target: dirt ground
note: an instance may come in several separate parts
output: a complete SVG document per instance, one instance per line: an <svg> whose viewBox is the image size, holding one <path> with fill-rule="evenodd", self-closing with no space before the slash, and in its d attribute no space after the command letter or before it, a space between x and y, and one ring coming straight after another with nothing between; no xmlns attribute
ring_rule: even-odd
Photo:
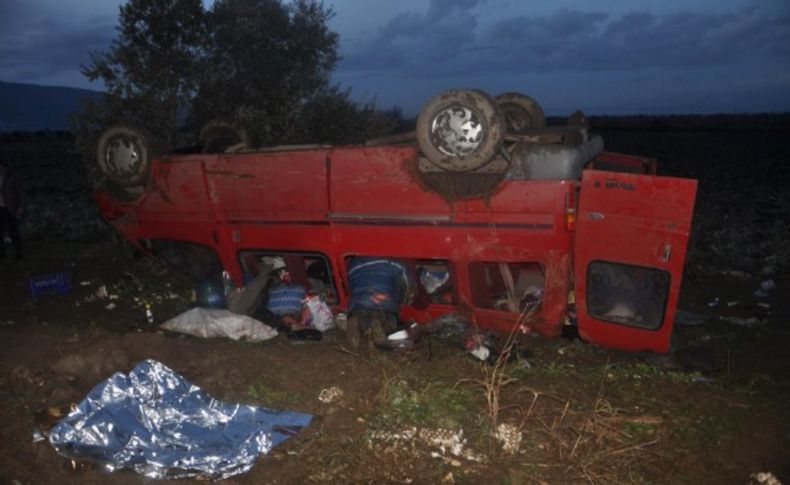
<svg viewBox="0 0 790 485"><path fill-rule="evenodd" d="M116 371L126 372L143 359L157 359L220 399L313 413L316 420L301 433L259 460L251 472L232 479L228 483L437 483L441 481L499 483L748 483L751 473L771 472L787 481L790 471L790 393L786 352L790 338L787 295L790 279L781 279L768 298L759 300L772 305L770 314L758 312L752 293L758 280L691 281L684 288L683 309L711 317L700 326L679 326L675 352L668 357L634 355L602 349L575 341L524 337L521 346L527 358L507 365L506 372L517 380L502 387L498 422L514 424L523 434L518 453L508 454L486 437L492 425L479 382L492 367L483 366L454 346L443 341L422 342L415 351L404 354L379 352L363 357L345 351L341 333L331 331L323 342L298 342L281 336L264 343L241 343L223 339L201 339L162 332L148 322L136 299L152 301L157 324L189 306L188 289L173 275L108 243L92 245L32 245L25 261L3 261L2 295L4 300L0 314L0 441L0 478L9 483L138 483L145 480L130 472L107 473L99 469L76 466L59 456L46 441L33 442L34 431L45 432L96 384ZM391 437L410 428L463 430L470 457L453 455L417 438L400 441ZM70 293L33 299L27 295L27 276L54 269L71 269L76 287ZM716 318L729 315L760 315L764 322L751 328L728 324ZM320 391L338 385L344 396L329 405L318 400ZM101 284L119 299L100 299L93 296ZM712 309L707 304L716 296L724 303ZM741 303L730 308L725 302L738 299Z"/></svg>
<svg viewBox="0 0 790 485"><path fill-rule="evenodd" d="M574 340L522 336L518 346L523 356L504 367L496 408L487 405L485 384L497 377L494 366L482 365L451 342L425 339L411 353L377 352L362 356L348 351L340 331L329 332L321 342L294 341L282 336L260 344L190 337L159 331L158 324L190 307L190 286L171 272L113 241L97 227L59 230L27 227L30 240L24 260L0 260L0 483L28 484L71 483L119 484L152 482L129 471L110 472L62 459L46 441L33 442L34 432L45 433L98 383L117 371L126 372L143 359L157 359L218 399L313 413L311 425L259 460L251 471L224 483L757 483L756 473L770 472L784 483L790 482L790 311L790 276L782 262L788 234L770 232L748 237L740 227L729 228L725 218L751 207L735 183L714 184L697 165L670 165L670 173L702 179L689 267L683 284L680 308L706 320L699 325L677 325L670 356L640 355L603 349ZM632 153L666 156L656 137L679 137L676 160L687 162L702 153L694 134L611 132L609 138ZM72 273L73 289L65 294L32 298L26 285L29 277L61 271ZM767 249L733 257L740 249L727 245L734 239L752 237ZM492 436L502 423L511 427L510 452ZM320 392L336 385L342 395L330 404L319 400ZM72 229L99 233L79 243L68 235ZM26 153L27 145L5 144L2 155ZM777 285L763 298L753 294L769 278ZM32 195L34 205L52 191L38 186ZM155 323L146 322L144 303L152 305ZM751 133L757 151L766 150L762 138ZM62 219L56 206L40 218ZM784 158L790 150L786 144L770 156ZM717 133L713 138L739 141L737 135ZM456 439L456 453L440 444ZM723 171L715 180L739 178ZM751 220L767 217L765 205ZM59 197L74 199L63 186ZM107 298L95 296L103 285ZM733 207L720 209L728 197ZM63 148L47 145L52 154Z"/></svg>

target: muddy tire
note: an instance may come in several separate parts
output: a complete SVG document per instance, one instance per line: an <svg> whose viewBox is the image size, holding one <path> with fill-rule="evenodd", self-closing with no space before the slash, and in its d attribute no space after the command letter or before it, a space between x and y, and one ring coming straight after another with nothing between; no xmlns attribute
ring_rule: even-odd
<svg viewBox="0 0 790 485"><path fill-rule="evenodd" d="M426 158L436 166L449 172L467 172L484 166L499 153L505 136L505 126L504 117L496 102L484 92L477 90L448 90L432 98L423 108L417 121L416 134L419 146Z"/></svg>
<svg viewBox="0 0 790 485"><path fill-rule="evenodd" d="M235 123L217 119L209 122L201 129L199 139L203 147L202 153L223 153L227 151L233 151L250 148L250 140L247 131L242 127Z"/></svg>
<svg viewBox="0 0 790 485"><path fill-rule="evenodd" d="M546 119L541 106L532 98L526 95L515 92L507 92L499 95L494 98L502 111L504 116L508 134L522 134L529 130L542 128L546 127Z"/></svg>
<svg viewBox="0 0 790 485"><path fill-rule="evenodd" d="M132 187L144 185L149 177L151 168L152 148L153 137L142 128L135 128L125 125L116 125L107 129L101 136L97 144L97 153L96 160L99 171L110 182L119 187Z"/></svg>

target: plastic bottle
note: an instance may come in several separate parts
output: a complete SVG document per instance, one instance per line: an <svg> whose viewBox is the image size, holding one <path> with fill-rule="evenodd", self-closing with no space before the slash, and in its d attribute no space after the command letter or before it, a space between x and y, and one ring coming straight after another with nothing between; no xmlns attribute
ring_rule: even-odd
<svg viewBox="0 0 790 485"><path fill-rule="evenodd" d="M147 321L150 325L154 323L154 316L150 306L150 304L146 303L145 306L145 313Z"/></svg>
<svg viewBox="0 0 790 485"><path fill-rule="evenodd" d="M234 290L234 284L228 272L223 270L222 274L222 278L224 295L227 296Z"/></svg>

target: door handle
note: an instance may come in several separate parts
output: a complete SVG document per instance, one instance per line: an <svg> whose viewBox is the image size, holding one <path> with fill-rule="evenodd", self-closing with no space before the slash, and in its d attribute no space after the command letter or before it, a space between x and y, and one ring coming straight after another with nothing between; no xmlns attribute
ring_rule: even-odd
<svg viewBox="0 0 790 485"><path fill-rule="evenodd" d="M661 252L660 261L665 263L669 262L671 256L672 250L672 245L670 244L664 244L662 249Z"/></svg>

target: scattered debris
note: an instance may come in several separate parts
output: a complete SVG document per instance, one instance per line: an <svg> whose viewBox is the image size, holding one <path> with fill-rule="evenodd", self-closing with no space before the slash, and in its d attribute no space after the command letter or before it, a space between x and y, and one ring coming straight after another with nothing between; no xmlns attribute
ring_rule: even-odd
<svg viewBox="0 0 790 485"><path fill-rule="evenodd" d="M717 297L714 298L714 299L709 302L708 302L707 306L712 308L720 305L720 299Z"/></svg>
<svg viewBox="0 0 790 485"><path fill-rule="evenodd" d="M466 335L473 326L472 322L467 316L456 313L447 313L436 318L424 326L423 333L442 339L450 339L454 337L460 338Z"/></svg>
<svg viewBox="0 0 790 485"><path fill-rule="evenodd" d="M416 440L434 450L429 453L433 458L449 459L448 464L456 457L476 462L484 462L483 456L474 452L466 447L467 443L462 429L457 431L441 428L425 428L419 430L415 427L409 427L399 432L383 431L376 431L371 434L370 441L399 442L408 442L412 443ZM459 462L455 466L461 466Z"/></svg>
<svg viewBox="0 0 790 485"><path fill-rule="evenodd" d="M702 324L709 320L709 316L701 314L697 314L690 312L682 310L676 310L674 322L677 325L690 326L694 326Z"/></svg>
<svg viewBox="0 0 790 485"><path fill-rule="evenodd" d="M760 472L751 474L750 477L752 479L752 483L755 483L759 485L783 485L778 478L770 472Z"/></svg>
<svg viewBox="0 0 790 485"><path fill-rule="evenodd" d="M708 377L702 375L702 374L698 373L694 373L689 378L690 382L694 383L703 384L710 384L715 382L715 379Z"/></svg>
<svg viewBox="0 0 790 485"><path fill-rule="evenodd" d="M333 403L341 399L344 395L343 391L337 386L333 386L321 390L318 398L320 402L327 404Z"/></svg>
<svg viewBox="0 0 790 485"><path fill-rule="evenodd" d="M745 327L749 328L758 325L762 323L762 321L755 317L746 317L728 316L720 317L720 319L728 323Z"/></svg>
<svg viewBox="0 0 790 485"><path fill-rule="evenodd" d="M484 345L479 345L468 352L475 357L481 361L487 361L490 355L490 349Z"/></svg>
<svg viewBox="0 0 790 485"><path fill-rule="evenodd" d="M744 271L738 270L725 270L720 272L721 275L743 280L753 278L750 274Z"/></svg>
<svg viewBox="0 0 790 485"><path fill-rule="evenodd" d="M518 452L523 436L522 432L520 431L518 427L507 423L502 423L497 427L497 431L495 437L498 442L502 443L502 448L505 453L514 454Z"/></svg>

